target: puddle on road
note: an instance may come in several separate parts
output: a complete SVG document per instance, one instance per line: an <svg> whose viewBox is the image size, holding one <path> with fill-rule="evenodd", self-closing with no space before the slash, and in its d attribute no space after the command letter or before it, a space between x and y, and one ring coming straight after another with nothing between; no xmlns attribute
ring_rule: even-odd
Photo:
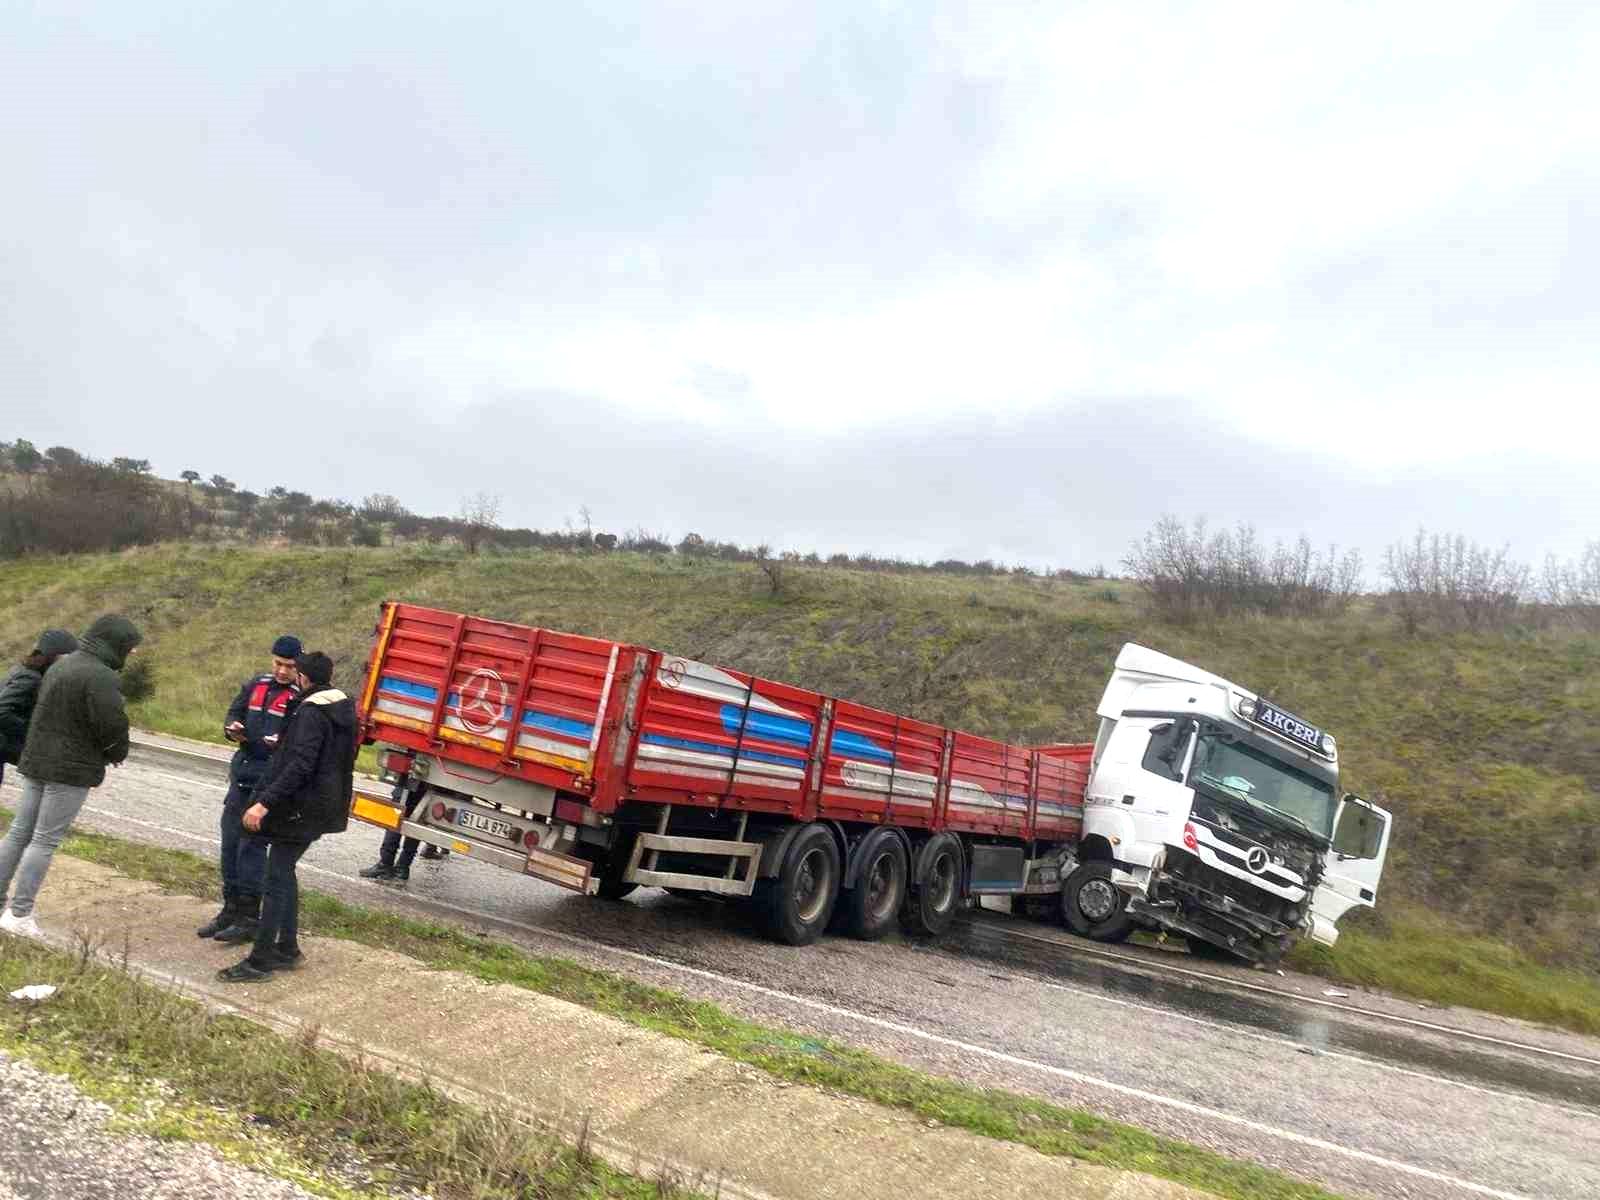
<svg viewBox="0 0 1600 1200"><path fill-rule="evenodd" d="M1437 1045L1432 1040L1375 1030L1358 1021L1317 1010L1151 974L1072 953L1071 947L1024 940L985 922L958 923L932 950L992 965L1005 965L1160 1008L1286 1039L1316 1050L1334 1050L1382 1062L1600 1111L1600 1075L1577 1066L1563 1070L1499 1054L1464 1047Z"/></svg>

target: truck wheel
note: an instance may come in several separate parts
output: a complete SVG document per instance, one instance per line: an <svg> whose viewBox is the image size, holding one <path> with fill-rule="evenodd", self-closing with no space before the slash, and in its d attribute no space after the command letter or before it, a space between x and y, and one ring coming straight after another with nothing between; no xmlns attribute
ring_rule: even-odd
<svg viewBox="0 0 1600 1200"><path fill-rule="evenodd" d="M632 852L632 838L628 837L621 840L608 851L600 850L603 856L595 860L594 873L598 879L598 889L596 893L600 898L611 901L619 901L634 892L638 885L622 879Z"/></svg>
<svg viewBox="0 0 1600 1200"><path fill-rule="evenodd" d="M883 936L894 924L906 897L908 865L903 845L894 834L877 834L863 849L856 885L840 894L840 908L844 910L844 928L855 937L868 940Z"/></svg>
<svg viewBox="0 0 1600 1200"><path fill-rule="evenodd" d="M777 878L763 882L761 902L768 931L773 938L791 945L805 945L814 941L827 926L839 894L839 884L842 872L839 850L831 832L821 824L811 824L802 829L790 842Z"/></svg>
<svg viewBox="0 0 1600 1200"><path fill-rule="evenodd" d="M1132 933L1133 923L1126 911L1126 899L1111 881L1111 865L1103 861L1090 861L1079 865L1062 885L1062 917L1068 928L1081 936L1104 942L1121 942Z"/></svg>
<svg viewBox="0 0 1600 1200"><path fill-rule="evenodd" d="M906 932L915 936L936 936L945 932L953 922L960 903L962 866L959 844L951 837L940 837L927 853L924 878L909 890L900 913L900 924Z"/></svg>

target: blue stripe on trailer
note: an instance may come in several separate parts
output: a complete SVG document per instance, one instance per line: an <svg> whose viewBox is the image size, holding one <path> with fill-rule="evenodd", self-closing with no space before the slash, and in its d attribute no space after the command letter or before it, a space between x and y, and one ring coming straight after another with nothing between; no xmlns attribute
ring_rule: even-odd
<svg viewBox="0 0 1600 1200"><path fill-rule="evenodd" d="M717 755L732 758L733 748L715 744L646 733L642 740L648 744ZM760 751L741 748L739 755L740 761L757 761L804 769L805 759L778 755Z"/></svg>

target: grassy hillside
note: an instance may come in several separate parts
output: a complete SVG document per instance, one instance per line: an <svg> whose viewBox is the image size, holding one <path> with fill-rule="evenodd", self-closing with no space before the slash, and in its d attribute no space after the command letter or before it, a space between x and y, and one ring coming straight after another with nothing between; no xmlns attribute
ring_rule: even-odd
<svg viewBox="0 0 1600 1200"><path fill-rule="evenodd" d="M113 555L24 560L0 566L0 651L13 658L45 624L80 628L101 611L124 610L146 627L157 666L157 694L135 713L145 725L191 736L217 738L221 712L241 679L261 666L272 636L287 629L333 654L350 683L368 646L378 600L388 596L649 644L995 736L1022 740L1088 739L1094 728L1093 707L1120 644L1136 639L1248 684L1334 731L1341 741L1347 785L1394 809L1398 823L1381 909L1350 942L1345 970L1361 972L1356 952L1402 928L1411 936L1481 935L1523 950L1543 964L1600 973L1594 873L1600 853L1600 636L1549 632L1402 635L1397 622L1366 605L1329 620L1241 619L1210 627L1172 628L1147 617L1131 584L871 573L791 566L777 596L753 566L664 556L522 552L469 558L448 550L398 549L277 550L168 546ZM1463 975L1456 983L1468 991L1491 984Z"/></svg>

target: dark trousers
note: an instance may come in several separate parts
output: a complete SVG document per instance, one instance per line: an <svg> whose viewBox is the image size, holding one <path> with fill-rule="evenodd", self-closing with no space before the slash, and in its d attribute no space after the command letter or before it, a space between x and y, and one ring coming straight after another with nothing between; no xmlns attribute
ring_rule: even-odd
<svg viewBox="0 0 1600 1200"><path fill-rule="evenodd" d="M225 897L258 896L263 893L264 871L268 845L265 840L245 830L242 824L243 813L253 804L252 790L233 781L226 796L220 820L220 834L221 846L219 864Z"/></svg>
<svg viewBox="0 0 1600 1200"><path fill-rule="evenodd" d="M420 844L419 838L403 838L397 829L385 832L380 848L379 861L382 865L410 869ZM401 794L401 785L396 786L395 800L404 799L404 819L409 820L427 789L427 785L423 784L415 790Z"/></svg>
<svg viewBox="0 0 1600 1200"><path fill-rule="evenodd" d="M297 947L299 898L296 865L308 848L310 843L269 840L267 844L264 903L251 957L264 961L267 952L275 946L290 949Z"/></svg>

